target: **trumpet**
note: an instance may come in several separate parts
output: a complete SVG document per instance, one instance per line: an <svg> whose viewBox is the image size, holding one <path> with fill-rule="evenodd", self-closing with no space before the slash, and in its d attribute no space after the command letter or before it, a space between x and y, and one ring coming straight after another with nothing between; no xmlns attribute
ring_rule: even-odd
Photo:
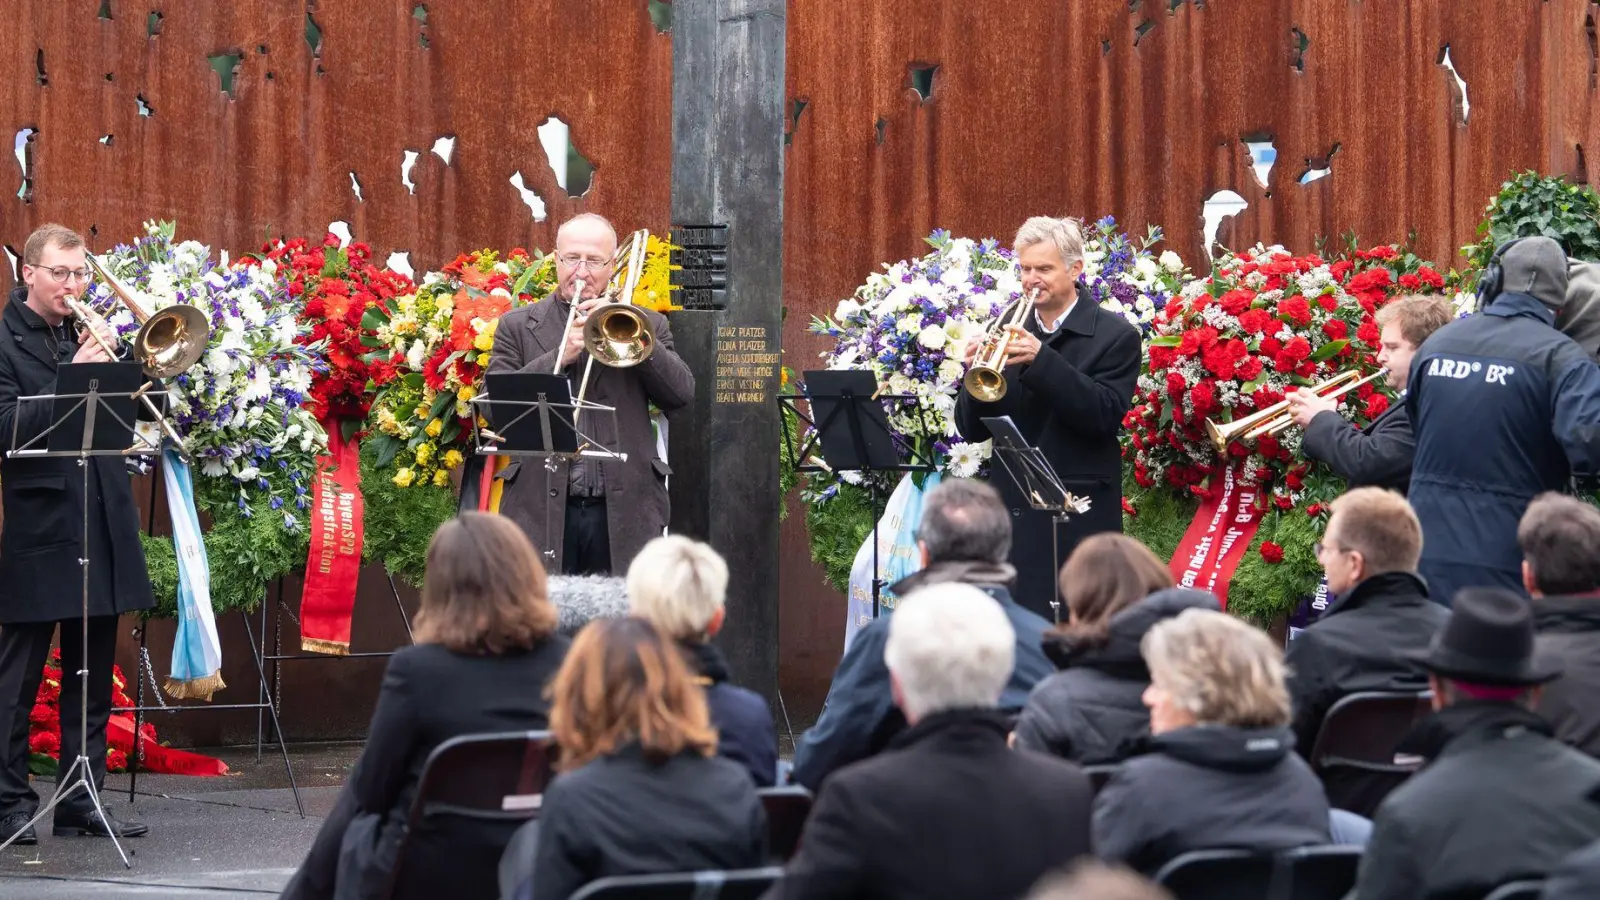
<svg viewBox="0 0 1600 900"><path fill-rule="evenodd" d="M1005 396L1007 388L1003 372L1007 351L1012 334L1008 329L1012 326L1022 326L1040 290L1035 288L1024 301L1017 304L994 321L984 335L974 356L973 361L963 379L963 383L969 394L981 402L997 402Z"/></svg>
<svg viewBox="0 0 1600 900"><path fill-rule="evenodd" d="M147 377L158 380L179 374L194 365L204 353L209 335L209 326L203 313L192 305L174 304L152 313L144 309L127 290L103 269L93 255L86 256L89 265L141 326L133 341L132 355L142 366ZM119 359L120 353L99 334L96 326L105 326L105 319L70 295L65 301L73 313L86 324L89 335L111 359Z"/></svg>
<svg viewBox="0 0 1600 900"><path fill-rule="evenodd" d="M1288 413L1290 402L1286 399L1243 418L1222 424L1208 418L1206 422L1207 434L1218 453L1225 453L1228 444L1237 439L1256 440L1264 436L1277 434L1294 424ZM1358 371L1348 370L1313 386L1310 390L1326 399L1335 399L1385 375L1384 369L1364 377L1358 377Z"/></svg>

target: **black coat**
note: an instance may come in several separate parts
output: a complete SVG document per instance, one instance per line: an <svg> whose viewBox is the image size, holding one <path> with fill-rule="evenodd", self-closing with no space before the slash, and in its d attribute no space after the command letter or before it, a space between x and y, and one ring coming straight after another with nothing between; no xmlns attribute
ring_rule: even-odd
<svg viewBox="0 0 1600 900"><path fill-rule="evenodd" d="M1553 725L1556 738L1592 756L1600 759L1600 595L1537 598L1532 602L1537 631L1536 650L1539 655L1561 664L1562 677L1544 686L1538 710Z"/></svg>
<svg viewBox="0 0 1600 900"><path fill-rule="evenodd" d="M1370 576L1330 605L1319 620L1303 630L1290 642L1284 662L1290 671L1289 683L1297 750L1308 759L1327 711L1342 697L1362 691L1420 691L1428 689L1427 674L1413 657L1425 651L1450 615L1448 610L1431 600L1420 578L1410 573L1396 572Z"/></svg>
<svg viewBox="0 0 1600 900"><path fill-rule="evenodd" d="M1554 313L1537 298L1524 294L1502 294L1481 314L1447 324L1426 339L1413 358L1406 402L1417 440L1408 497L1422 525L1424 542L1419 570L1435 600L1448 605L1461 587L1490 584L1521 592L1521 554L1516 537L1519 520L1535 495L1568 487L1569 475L1600 476L1600 367L1575 341L1553 328Z"/></svg>
<svg viewBox="0 0 1600 900"><path fill-rule="evenodd" d="M1600 838L1600 763L1553 739L1547 723L1536 714L1508 703L1472 701L1452 705L1419 724L1399 749L1432 759L1427 766L1386 797L1378 809L1352 897L1358 900L1414 900L1418 898L1481 897L1494 887L1515 880L1544 877L1569 854Z"/></svg>
<svg viewBox="0 0 1600 900"><path fill-rule="evenodd" d="M1210 593L1183 588L1160 590L1111 617L1105 643L1085 644L1053 632L1045 637L1045 651L1061 669L1036 686L1015 726L1016 746L1049 753L1088 765L1116 762L1122 758L1129 743L1149 733L1149 712L1141 700L1151 676L1140 652L1140 641L1152 626L1189 608L1219 609L1218 601Z"/></svg>
<svg viewBox="0 0 1600 900"><path fill-rule="evenodd" d="M1056 592L1057 556L1063 564L1080 541L1094 533L1122 531L1122 461L1118 438L1124 417L1131 405L1142 354L1139 332L1123 319L1094 305L1080 286L1079 299L1053 337L1042 333L1035 314L1028 315L1026 328L1044 343L1033 364L1005 368L1006 394L998 403L980 403L963 390L957 399L956 424L965 441L984 441L992 437L980 419L1009 415L1030 444L1038 448L1068 491L1091 500L1088 513L1072 515L1059 532L1058 553L1052 554L1052 514L1033 510L998 460L992 461L990 477L1013 514L1013 538L1010 560L1017 570L1016 601L1050 621Z"/></svg>
<svg viewBox="0 0 1600 900"><path fill-rule="evenodd" d="M1592 900L1600 895L1600 842L1596 842L1566 858L1545 880L1541 900Z"/></svg>
<svg viewBox="0 0 1600 900"><path fill-rule="evenodd" d="M729 760L686 752L659 763L650 762L636 743L557 777L546 791L540 819L523 827L538 832L530 893L527 884L516 896L533 900L563 900L589 882L611 876L752 868L767 865L766 820L762 804L745 769Z"/></svg>
<svg viewBox="0 0 1600 900"><path fill-rule="evenodd" d="M1200 725L1166 732L1148 739L1147 753L1125 761L1095 797L1094 838L1097 856L1151 874L1178 855L1195 850L1221 848L1272 851L1329 842L1329 806L1321 784L1303 760L1292 752L1293 736L1287 728L1244 729L1219 725Z"/></svg>
<svg viewBox="0 0 1600 900"><path fill-rule="evenodd" d="M140 538L141 527L124 458L112 456L91 457L88 466L88 553L84 554L84 480L76 459L66 457L0 458L0 504L5 514L0 539L0 625L75 619L82 614L83 573L78 559L89 557L89 614L114 615L155 606ZM46 322L25 305L26 288L17 288L0 316L0 449L11 452L43 432L54 422L51 402L16 403L19 397L54 393L58 363L71 360L79 345L54 338ZM28 448L44 449L43 439Z"/></svg>
<svg viewBox="0 0 1600 900"><path fill-rule="evenodd" d="M777 738L771 710L765 699L754 691L731 684L725 658L715 646L705 643L685 644L685 650L705 689L710 720L718 733L717 754L746 768L757 787L770 787L776 782Z"/></svg>
<svg viewBox="0 0 1600 900"><path fill-rule="evenodd" d="M825 783L807 822L799 852L791 862L783 882L767 893L766 898L837 900L853 898L930 898L986 900L1023 896L1042 875L1091 852L1089 823L1092 789L1084 772L1067 762L1033 752L1007 750L1005 719L993 711L954 710L931 715L900 734L885 753L841 770Z"/></svg>
<svg viewBox="0 0 1600 900"><path fill-rule="evenodd" d="M390 873L426 760L439 745L452 738L472 734L546 729L550 707L543 690L560 666L570 642L553 635L529 651L498 656L468 656L431 643L401 648L390 658L363 752L305 860L283 895L291 900L318 900L336 895L341 898L366 896L360 886L383 883ZM446 896L463 887L453 864L465 843L504 848L513 830L504 826L464 824L448 833L415 835L408 849L403 897Z"/></svg>
<svg viewBox="0 0 1600 900"><path fill-rule="evenodd" d="M1336 412L1329 411L1317 414L1305 430L1302 445L1304 454L1309 458L1322 461L1348 482L1348 487L1374 486L1392 489L1402 494L1407 492L1415 444L1409 418L1403 400L1394 403L1365 427L1357 429Z"/></svg>

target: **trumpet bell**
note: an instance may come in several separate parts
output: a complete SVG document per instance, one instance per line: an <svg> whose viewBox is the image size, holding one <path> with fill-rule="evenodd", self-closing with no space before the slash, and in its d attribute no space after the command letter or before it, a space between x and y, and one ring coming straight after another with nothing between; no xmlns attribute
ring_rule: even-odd
<svg viewBox="0 0 1600 900"><path fill-rule="evenodd" d="M999 370L983 366L974 366L964 376L963 383L969 394L978 401L989 403L997 402L1005 396L1007 387L1003 374Z"/></svg>
<svg viewBox="0 0 1600 900"><path fill-rule="evenodd" d="M161 379L180 374L199 361L205 351L209 333L209 326L203 313L196 306L177 304L156 311L144 322L133 343L133 354L144 366L146 374L153 378Z"/></svg>
<svg viewBox="0 0 1600 900"><path fill-rule="evenodd" d="M654 331L644 313L634 306L622 304L610 304L597 309L586 321L583 332L585 348L597 362L615 368L624 368L637 365L647 360L654 350L656 340Z"/></svg>

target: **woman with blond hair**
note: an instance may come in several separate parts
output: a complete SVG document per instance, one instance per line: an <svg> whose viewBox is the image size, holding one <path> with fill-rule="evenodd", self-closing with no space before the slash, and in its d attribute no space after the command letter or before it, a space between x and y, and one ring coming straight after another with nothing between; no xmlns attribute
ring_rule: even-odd
<svg viewBox="0 0 1600 900"><path fill-rule="evenodd" d="M766 820L756 789L742 766L716 756L716 733L709 721L705 698L674 643L650 622L636 617L593 621L580 632L551 688L551 731L559 747L558 776L545 792L540 820L523 828L537 830L532 876L517 895L535 900L563 900L589 882L606 876L758 867L766 863Z"/></svg>
<svg viewBox="0 0 1600 900"><path fill-rule="evenodd" d="M1059 670L1035 686L1016 724L1014 746L1049 753L1084 764L1117 762L1128 750L1128 743L1148 734L1148 715L1141 698L1151 678L1140 651L1140 641L1153 625L1191 608L1218 609L1217 600L1208 592L1174 587L1168 567L1137 539L1111 533L1091 536L1076 547L1060 572L1060 588L1068 610L1068 621L1043 637L1043 650Z"/></svg>
<svg viewBox="0 0 1600 900"><path fill-rule="evenodd" d="M440 526L429 545L414 644L391 656L362 754L305 861L283 896L288 898L358 898L385 895L424 763L435 748L451 738L478 733L544 729L551 711L543 693L566 653L568 642L555 634L558 613L548 598L547 576L531 543L514 523L499 516L469 512ZM493 863L511 836L511 829L496 824L453 828L446 834L422 830L411 836L400 897L476 896L495 892ZM473 867L472 859L489 859L488 865Z"/></svg>
<svg viewBox="0 0 1600 900"><path fill-rule="evenodd" d="M1329 842L1329 806L1321 784L1294 749L1281 649L1263 632L1225 613L1192 608L1151 628L1140 644L1152 678L1143 698L1150 711L1151 736L1143 754L1125 762L1096 797L1093 832L1097 856L1151 873L1186 851L1219 848L1271 851Z"/></svg>

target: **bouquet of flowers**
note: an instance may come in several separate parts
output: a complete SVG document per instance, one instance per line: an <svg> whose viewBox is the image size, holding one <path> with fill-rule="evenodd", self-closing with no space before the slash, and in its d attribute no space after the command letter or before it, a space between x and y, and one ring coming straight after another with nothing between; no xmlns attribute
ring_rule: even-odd
<svg viewBox="0 0 1600 900"><path fill-rule="evenodd" d="M1191 279L1187 268L1176 252L1168 250L1157 256L1150 248L1162 240L1162 230L1152 225L1137 246L1128 235L1118 230L1114 217L1107 216L1095 222L1086 235L1083 286L1093 303L1126 319L1144 334L1148 332L1157 314Z"/></svg>
<svg viewBox="0 0 1600 900"><path fill-rule="evenodd" d="M361 344L363 316L376 304L416 290L410 278L373 264L369 246L358 242L341 249L338 237L329 233L320 246L313 247L303 237L264 246L261 267L287 283L289 297L299 301L301 321L306 330L295 338L301 346L325 348L326 367L313 372L308 400L311 411L327 429L339 422L348 440L367 420L372 398L369 369L364 358L367 348Z"/></svg>
<svg viewBox="0 0 1600 900"><path fill-rule="evenodd" d="M460 256L442 271L427 274L414 293L379 302L364 314L362 343L370 349L366 361L377 391L372 407L371 424L378 468L394 466L393 481L401 487L425 483L442 486L449 482L450 470L461 464L471 437L471 400L478 394L492 348L497 320L507 310L545 296L554 286L554 269L549 257L536 257L518 247L501 259L494 250L482 250Z"/></svg>
<svg viewBox="0 0 1600 900"><path fill-rule="evenodd" d="M682 268L671 264L670 252L679 248L652 232L648 239L643 271L632 298L634 304L662 313L683 308L672 303L670 277L671 271ZM548 275L550 284L545 293L554 288L554 272L552 263Z"/></svg>
<svg viewBox="0 0 1600 900"><path fill-rule="evenodd" d="M926 239L934 251L922 258L897 262L870 276L851 298L840 302L832 316L813 319L809 331L835 338L836 345L822 355L829 369L869 368L888 394L912 395L913 399L886 401L891 428L925 456L929 451L942 470L961 478L976 474L989 456L988 442L978 444L959 441L954 416L957 392L965 371L962 354L966 343L982 336L986 324L1022 295L1013 254L992 239L953 238L941 229Z"/></svg>

